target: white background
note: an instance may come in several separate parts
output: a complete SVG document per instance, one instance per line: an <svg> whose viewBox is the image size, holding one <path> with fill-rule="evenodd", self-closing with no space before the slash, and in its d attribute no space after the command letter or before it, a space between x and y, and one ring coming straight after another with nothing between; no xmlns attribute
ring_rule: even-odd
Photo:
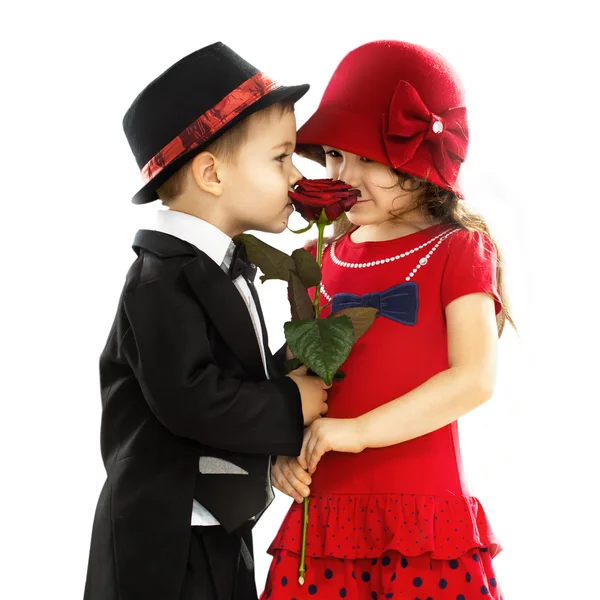
<svg viewBox="0 0 600 600"><path fill-rule="evenodd" d="M142 184L121 128L121 118L138 91L173 62L201 47L220 39L266 73L286 84L312 83L312 89L296 108L299 126L315 110L327 80L344 55L359 44L377 39L402 39L435 48L454 64L466 86L472 139L463 178L469 201L486 216L505 254L507 280L521 337L509 329L502 340L499 381L494 399L461 421L464 461L473 491L481 500L505 549L494 561L507 600L600 598L597 576L597 432L593 416L598 400L598 268L597 261L599 121L597 20L578 2L386 2L356 0L350 2L197 2L22 3L19 9L2 9L1 163L2 329L0 456L2 462L0 595L1 599L82 598L94 508L104 477L99 448L100 403L97 359L106 339L132 253L130 246L136 229L153 225L156 206L135 207L128 200ZM265 552L289 503L281 495L256 528L257 579L261 590L269 563ZM288 315L281 285L272 281L260 287L274 350L283 342L282 325ZM288 233L263 238L288 252L302 244L306 237ZM296 159L307 178L324 176L318 166Z"/></svg>

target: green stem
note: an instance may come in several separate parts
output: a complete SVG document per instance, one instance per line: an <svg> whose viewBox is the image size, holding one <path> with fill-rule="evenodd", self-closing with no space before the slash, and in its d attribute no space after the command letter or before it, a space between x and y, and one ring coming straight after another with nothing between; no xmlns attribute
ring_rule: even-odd
<svg viewBox="0 0 600 600"><path fill-rule="evenodd" d="M304 577L306 570L306 542L308 523L308 517L309 499L305 497L303 505L303 518L302 541L302 547L299 571L299 576L298 580L300 585L304 585L305 577Z"/></svg>
<svg viewBox="0 0 600 600"><path fill-rule="evenodd" d="M316 256L319 267L322 268L322 261L324 238L324 231L329 222L326 218L324 208L319 219L316 223L318 231L317 244L317 251ZM316 286L314 303L316 318L319 318L321 310L320 303L321 284L320 283Z"/></svg>
<svg viewBox="0 0 600 600"><path fill-rule="evenodd" d="M300 585L304 585L306 566L305 568L306 558L307 530L308 526L308 517L310 498L304 498L303 503L303 515L302 534L299 573L298 581ZM324 232L325 228L329 223L326 218L324 208L320 217L316 224L318 229L317 246L317 251L316 256L319 267L321 268L322 264L323 247L324 239ZM320 303L320 299L321 283L316 286L314 303L316 318L319 318L321 310Z"/></svg>
<svg viewBox="0 0 600 600"><path fill-rule="evenodd" d="M293 233L298 234L304 233L307 231L314 225L315 221L309 221L308 225L304 228L299 230L293 230L288 227L288 230Z"/></svg>

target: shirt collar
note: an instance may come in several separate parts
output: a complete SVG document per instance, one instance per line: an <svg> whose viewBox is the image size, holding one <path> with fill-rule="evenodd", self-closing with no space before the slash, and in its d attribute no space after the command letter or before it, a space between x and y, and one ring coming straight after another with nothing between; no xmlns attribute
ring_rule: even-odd
<svg viewBox="0 0 600 600"><path fill-rule="evenodd" d="M157 213L156 230L160 232L174 236L193 245L206 254L217 264L221 266L226 262L230 263L234 248L234 243L230 237L212 224L197 217L178 211L167 209L160 209Z"/></svg>

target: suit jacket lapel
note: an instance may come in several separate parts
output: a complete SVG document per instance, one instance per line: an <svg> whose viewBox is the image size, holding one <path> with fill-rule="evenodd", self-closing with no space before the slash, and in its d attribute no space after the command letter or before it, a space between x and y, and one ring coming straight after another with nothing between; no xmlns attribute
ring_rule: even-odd
<svg viewBox="0 0 600 600"><path fill-rule="evenodd" d="M256 380L264 379L264 369L259 344L248 309L242 297L230 278L211 258L191 244L173 236L159 232L148 230L140 230L136 235L133 247L137 253L141 248L163 257L190 256L191 260L184 265L183 271L194 293L209 315L213 323L231 350L248 370L251 376ZM268 358L270 353L265 341L265 349Z"/></svg>
<svg viewBox="0 0 600 600"><path fill-rule="evenodd" d="M258 339L248 309L242 297L228 275L208 257L202 253L184 266L183 270L190 285L195 294L204 307L223 338L233 352L248 369L255 379L264 379L264 369Z"/></svg>
<svg viewBox="0 0 600 600"><path fill-rule="evenodd" d="M278 369L273 356L269 348L268 333L258 293L254 284L249 284L249 287L252 294L261 325L267 368L271 378L280 376L279 369Z"/></svg>

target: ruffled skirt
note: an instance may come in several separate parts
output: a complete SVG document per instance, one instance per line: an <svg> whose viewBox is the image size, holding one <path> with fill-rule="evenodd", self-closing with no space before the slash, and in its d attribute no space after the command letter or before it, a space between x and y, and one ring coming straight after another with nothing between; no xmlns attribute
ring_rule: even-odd
<svg viewBox="0 0 600 600"><path fill-rule="evenodd" d="M330 494L311 497L307 543L307 567L304 586L297 584L301 537L302 505L294 502L268 551L274 556L262 599L287 600L309 598L360 600L380 600L387 598L406 600L466 600L485 597L501 600L502 594L492 567L492 558L502 550L492 531L479 501L472 496L443 496L400 494Z"/></svg>

